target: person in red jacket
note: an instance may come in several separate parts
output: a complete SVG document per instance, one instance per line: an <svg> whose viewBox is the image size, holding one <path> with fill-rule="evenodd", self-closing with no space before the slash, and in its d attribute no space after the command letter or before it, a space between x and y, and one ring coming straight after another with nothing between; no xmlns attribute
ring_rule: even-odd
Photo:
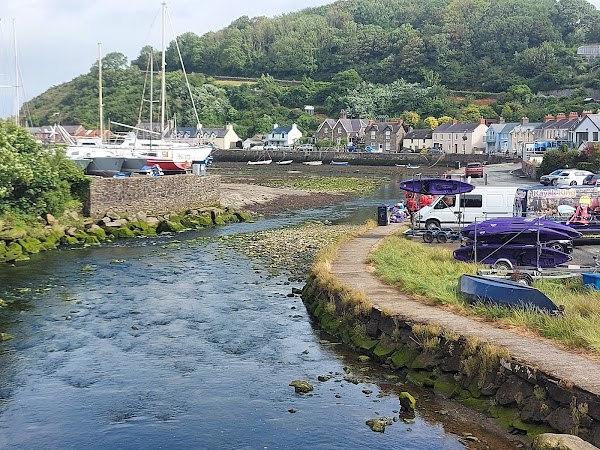
<svg viewBox="0 0 600 450"><path fill-rule="evenodd" d="M415 198L413 197L412 197L408 199L407 206L411 221L411 225L414 229L415 224L414 222L415 218L415 214L417 210L418 212L419 207L417 202Z"/></svg>

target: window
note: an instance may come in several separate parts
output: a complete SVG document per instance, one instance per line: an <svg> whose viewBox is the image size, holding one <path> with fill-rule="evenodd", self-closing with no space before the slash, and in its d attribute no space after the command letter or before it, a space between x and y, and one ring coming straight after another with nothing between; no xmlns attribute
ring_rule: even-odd
<svg viewBox="0 0 600 450"><path fill-rule="evenodd" d="M466 194L461 197L460 206L460 207L471 208L478 208L482 207L482 195L468 194Z"/></svg>
<svg viewBox="0 0 600 450"><path fill-rule="evenodd" d="M391 143L387 142L385 144L385 149L386 151L390 151L390 144Z"/></svg>
<svg viewBox="0 0 600 450"><path fill-rule="evenodd" d="M598 142L598 134L600 133L596 132L593 132L593 138L592 140L596 142L597 140Z"/></svg>
<svg viewBox="0 0 600 450"><path fill-rule="evenodd" d="M386 130L385 135L385 136L389 138L390 134L391 134L390 130Z"/></svg>
<svg viewBox="0 0 600 450"><path fill-rule="evenodd" d="M441 201L437 202L434 207L434 209L444 209L448 207L453 207L455 204L456 200L455 195L448 195L443 197Z"/></svg>
<svg viewBox="0 0 600 450"><path fill-rule="evenodd" d="M370 132L371 138L372 140L376 138L376 133L374 130Z"/></svg>
<svg viewBox="0 0 600 450"><path fill-rule="evenodd" d="M342 133L342 129L340 128L337 129L338 134L341 134Z"/></svg>

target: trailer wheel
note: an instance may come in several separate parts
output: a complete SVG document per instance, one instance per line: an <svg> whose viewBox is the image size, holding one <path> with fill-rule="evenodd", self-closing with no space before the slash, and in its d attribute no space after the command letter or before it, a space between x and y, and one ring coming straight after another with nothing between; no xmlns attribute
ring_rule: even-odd
<svg viewBox="0 0 600 450"><path fill-rule="evenodd" d="M428 230L429 231L425 231L422 237L424 242L427 243L432 243L434 239L434 235L433 232Z"/></svg>
<svg viewBox="0 0 600 450"><path fill-rule="evenodd" d="M496 261L492 266L493 269L496 270L499 275L505 276L513 269L513 265L508 259L502 258Z"/></svg>
<svg viewBox="0 0 600 450"><path fill-rule="evenodd" d="M444 232L438 232L437 236L436 237L437 242L443 244L447 242L448 238L447 234Z"/></svg>
<svg viewBox="0 0 600 450"><path fill-rule="evenodd" d="M528 286L532 286L533 282L534 281L532 276L528 273L514 273L511 279L514 281L524 284Z"/></svg>
<svg viewBox="0 0 600 450"><path fill-rule="evenodd" d="M550 248L566 253L566 249L562 244L558 242L554 242L549 245Z"/></svg>
<svg viewBox="0 0 600 450"><path fill-rule="evenodd" d="M431 219L426 221L425 226L426 229L431 230L440 229L441 227L441 223L436 219Z"/></svg>

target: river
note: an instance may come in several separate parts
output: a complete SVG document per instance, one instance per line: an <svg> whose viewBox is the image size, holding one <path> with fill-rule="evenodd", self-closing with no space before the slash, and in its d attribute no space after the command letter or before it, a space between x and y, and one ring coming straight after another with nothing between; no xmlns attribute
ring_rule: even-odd
<svg viewBox="0 0 600 450"><path fill-rule="evenodd" d="M219 242L222 237L327 217L338 221L374 218L377 204L398 197L398 189L388 183L374 195L315 210L268 217L260 221L168 236L122 240L92 248L64 248L34 256L30 262L0 268L0 298L15 300L0 311L0 328L14 337L0 344L0 448L13 449L162 449L394 449L465 449L451 411L435 397L414 387L400 385L391 373L358 361L357 355L313 327L299 296L291 294L292 288L302 288L302 281L288 281L289 275L272 276L266 267ZM373 432L364 422L371 418L399 416L398 392L406 389L418 398L418 412L414 423L395 422L382 433ZM298 395L288 383L297 379L309 380L315 388L311 394ZM473 424L471 431L482 439L494 439ZM319 375L331 375L330 381L317 381ZM357 379L347 379L346 372Z"/></svg>

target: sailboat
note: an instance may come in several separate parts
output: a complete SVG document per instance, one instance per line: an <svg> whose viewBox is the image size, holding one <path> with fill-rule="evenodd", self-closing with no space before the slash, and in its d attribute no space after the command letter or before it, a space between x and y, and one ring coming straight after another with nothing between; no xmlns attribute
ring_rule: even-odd
<svg viewBox="0 0 600 450"><path fill-rule="evenodd" d="M161 100L161 120L160 133L112 121L113 124L131 129L120 143L103 143L101 84L101 62L99 62L100 108L101 136L88 142L75 142L67 148L68 155L95 159L102 157L122 157L126 167L131 164L130 170L140 169L144 166L158 165L164 173L180 173L189 171L193 162L202 163L208 159L213 149L211 145L201 145L177 142L169 142L164 139L165 132L166 90L166 69L165 56L166 52L164 27L166 22L166 3L162 2L162 65ZM158 136L156 139L149 139L139 138L136 131ZM150 98L150 116L152 121L152 111L153 99ZM193 98L192 103L197 119L198 116ZM152 84L153 74L150 74L150 81ZM152 95L152 87L149 94ZM180 62L183 68L183 61Z"/></svg>

